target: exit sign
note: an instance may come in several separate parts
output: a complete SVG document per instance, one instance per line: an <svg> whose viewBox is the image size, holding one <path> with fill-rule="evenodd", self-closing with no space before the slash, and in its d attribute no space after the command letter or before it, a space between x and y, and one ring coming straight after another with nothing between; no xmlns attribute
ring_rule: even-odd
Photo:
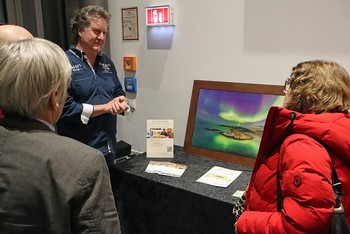
<svg viewBox="0 0 350 234"><path fill-rule="evenodd" d="M167 6L147 7L146 10L146 25L151 26L171 25L174 25L174 7L169 5L165 5Z"/></svg>

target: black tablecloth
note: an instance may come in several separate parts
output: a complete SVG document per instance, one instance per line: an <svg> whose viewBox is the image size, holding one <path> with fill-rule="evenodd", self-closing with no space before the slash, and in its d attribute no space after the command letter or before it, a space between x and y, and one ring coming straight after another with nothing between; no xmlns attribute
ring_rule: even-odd
<svg viewBox="0 0 350 234"><path fill-rule="evenodd" d="M249 182L251 174L251 168L191 154L187 154L182 151L182 147L175 146L174 151L174 158L170 159L163 159L146 158L146 154L134 156L130 159L117 163L115 168L111 170L111 175L116 203L120 218L122 230L122 234L145 233L149 233L153 234L160 233L212 233L234 233L233 225L235 221L231 213L233 205L237 202L238 198L232 196L236 190L244 190ZM243 171L241 175L227 187L223 188L197 182L195 181L214 166ZM189 166L180 178L147 173L145 171L148 164L151 160L156 161L165 161L183 164Z"/></svg>

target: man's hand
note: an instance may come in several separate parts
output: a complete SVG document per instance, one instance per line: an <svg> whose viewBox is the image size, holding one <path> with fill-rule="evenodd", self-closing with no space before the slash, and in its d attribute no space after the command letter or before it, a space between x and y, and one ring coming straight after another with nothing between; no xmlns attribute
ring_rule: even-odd
<svg viewBox="0 0 350 234"><path fill-rule="evenodd" d="M108 111L111 114L116 115L122 113L130 108L129 107L126 97L122 96L119 96L110 101L107 105Z"/></svg>
<svg viewBox="0 0 350 234"><path fill-rule="evenodd" d="M93 117L108 113L109 114L116 115L128 110L129 108L128 101L127 103L127 98L123 96L120 96L115 98L109 102L105 104L98 105L94 105L94 110L92 116Z"/></svg>

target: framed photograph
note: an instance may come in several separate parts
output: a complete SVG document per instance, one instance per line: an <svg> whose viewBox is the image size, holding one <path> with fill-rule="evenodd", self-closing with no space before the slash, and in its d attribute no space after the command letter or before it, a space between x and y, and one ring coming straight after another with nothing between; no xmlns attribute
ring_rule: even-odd
<svg viewBox="0 0 350 234"><path fill-rule="evenodd" d="M122 15L122 32L123 40L137 40L139 39L138 22L138 9L137 7L133 7L131 8L125 8L121 9Z"/></svg>
<svg viewBox="0 0 350 234"><path fill-rule="evenodd" d="M193 87L184 145L184 152L214 158L220 160L252 167L255 161L259 148L263 130L269 108L272 106L281 106L284 97L283 90L283 86L223 82L195 80Z"/></svg>

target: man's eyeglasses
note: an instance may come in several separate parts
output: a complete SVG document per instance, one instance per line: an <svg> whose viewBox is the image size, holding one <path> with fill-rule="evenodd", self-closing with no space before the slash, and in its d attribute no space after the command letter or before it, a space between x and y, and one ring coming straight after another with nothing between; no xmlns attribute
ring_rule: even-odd
<svg viewBox="0 0 350 234"><path fill-rule="evenodd" d="M291 83L292 79L291 78L287 78L285 81L284 86L284 92L287 92L290 88Z"/></svg>

